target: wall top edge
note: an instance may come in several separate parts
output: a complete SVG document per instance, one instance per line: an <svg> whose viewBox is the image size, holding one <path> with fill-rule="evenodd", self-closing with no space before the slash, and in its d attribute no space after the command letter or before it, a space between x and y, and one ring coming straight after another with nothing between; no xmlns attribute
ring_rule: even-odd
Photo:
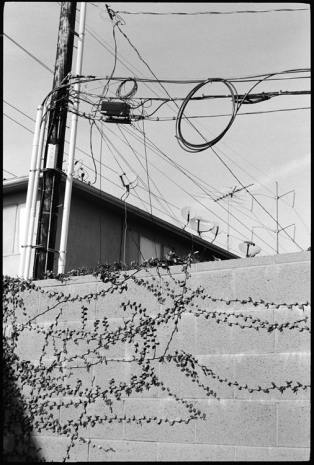
<svg viewBox="0 0 314 465"><path fill-rule="evenodd" d="M311 251L304 251L301 252L268 256L226 260L195 263L188 269L189 273L193 273L226 269L246 268L253 267L266 266L280 264L296 263L301 262L311 262ZM41 287L53 287L57 285L92 283L99 282L102 280L92 275L85 275L83 276L75 276L71 277L62 283L62 282L56 279L49 279L36 281L36 284ZM167 276L168 274L167 270L160 269L159 272L154 268L149 268L146 270L142 270L136 273L136 277L145 279L159 274L162 276ZM170 271L172 275L182 274L182 265L170 266ZM132 269L129 273L133 274Z"/></svg>

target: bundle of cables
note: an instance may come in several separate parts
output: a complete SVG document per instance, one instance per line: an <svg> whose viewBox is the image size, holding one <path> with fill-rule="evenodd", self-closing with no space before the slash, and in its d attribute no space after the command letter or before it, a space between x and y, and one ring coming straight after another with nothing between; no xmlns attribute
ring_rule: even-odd
<svg viewBox="0 0 314 465"><path fill-rule="evenodd" d="M119 87L117 88L116 93L117 98L125 100L130 99L134 96L137 91L138 87L137 82L136 80L132 78L128 78L120 83ZM133 82L133 88L128 92L123 95L121 95L122 90L125 85L128 82Z"/></svg>
<svg viewBox="0 0 314 465"><path fill-rule="evenodd" d="M176 135L179 145L185 150L194 153L202 151L208 149L214 145L224 136L231 126L236 116L237 112L239 108L238 103L238 96L237 91L234 85L226 80L221 78L211 78L202 82L195 87L187 96L183 102L179 110L176 122ZM188 103L195 93L201 88L205 85L213 82L220 82L224 84L228 89L231 95L232 101L232 110L231 117L227 126L217 137L210 141L206 142L202 144L193 144L189 142L183 137L181 129L181 123L183 114L186 107Z"/></svg>
<svg viewBox="0 0 314 465"><path fill-rule="evenodd" d="M187 96L184 100L179 110L176 122L176 137L180 146L185 150L192 153L196 153L207 149L211 147L221 140L231 126L242 104L250 103L249 104L259 103L268 99L272 96L263 95L259 98L250 98L249 95L256 86L272 76L280 74L285 74L291 72L300 72L309 71L301 69L302 70L294 70L272 73L265 76L258 80L243 97L239 100L238 92L233 84L230 80L219 78L210 78L198 84ZM232 102L232 110L230 119L228 124L226 127L217 137L210 141L206 141L202 144L192 144L183 137L181 128L181 124L184 111L188 103L197 91L205 85L213 82L221 82L229 89ZM190 125L193 124L189 121Z"/></svg>

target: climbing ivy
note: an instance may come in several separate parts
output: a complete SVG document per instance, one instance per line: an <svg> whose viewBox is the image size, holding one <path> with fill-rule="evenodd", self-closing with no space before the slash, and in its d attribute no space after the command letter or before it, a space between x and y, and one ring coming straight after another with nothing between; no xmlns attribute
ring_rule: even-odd
<svg viewBox="0 0 314 465"><path fill-rule="evenodd" d="M307 315L296 321L277 324L239 312L227 311L230 303L245 304L266 308L284 306L291 309L296 306L304 311L309 302L291 304L268 302L262 300L213 298L200 286L192 289L188 284L190 276L189 269L194 260L193 254L182 258L172 253L161 259L150 259L140 266L133 262L127 267L118 263L101 265L92 270L82 268L60 276L48 271L45 277L66 282L77 276L91 274L108 285L105 289L82 296L67 295L63 292L43 289L33 281L3 276L3 343L4 365L4 425L5 461L46 461L38 455L39 450L31 441L31 434L37 432L56 433L69 439L63 461L70 461L72 448L81 443L87 443L89 447L97 447L82 435L80 428L105 423L134 423L143 425L154 422L158 424L168 423L172 426L179 423L188 423L193 420L204 421L207 417L192 401L184 399L162 381L156 368L156 363L170 365L174 370L179 369L186 377L186 382L192 382L209 397L218 399L217 393L212 386L212 379L251 393L258 391L269 393L274 389L282 393L286 390L296 393L300 390L306 390L311 386L290 380L279 386L272 382L265 386L250 386L225 378L200 362L195 356L183 350L172 350L172 342L176 332L180 331L180 321L183 314L190 313L216 324L237 326L241 329L272 332L289 330L310 332ZM119 415L115 413L115 406L126 396L150 390L157 387L184 408L185 414L174 418L153 416ZM73 373L68 367L70 363L78 363L89 371L93 365L102 365L128 363L135 367L128 382L110 379L108 387L97 385L94 377L89 387L79 378L74 385L67 384ZM119 327L111 329L108 317L93 320L92 328L88 326L88 309L85 305L95 299L105 303L106 295L117 292L125 296L120 305L127 315ZM127 298L127 292L130 282L143 287L154 296L163 309L153 317L142 304ZM44 346L38 348L38 362L25 360L17 355L17 347L21 337L31 337L35 333L44 335ZM77 301L81 303L81 316L78 327L61 327L59 323L65 303ZM24 293L42 293L53 300L53 304L33 315L23 302ZM116 359L105 354L118 342L129 342L134 350L132 357ZM77 413L75 417L62 423L54 414L59 409L73 407ZM100 400L108 409L107 415L90 415L89 407ZM57 309L58 313L51 324L45 325L35 322L38 318ZM158 337L159 329L166 326L171 328L168 339L163 349ZM69 343L79 346L83 341L87 341L89 348L82 354L69 351ZM208 303L218 301L224 302L226 311L210 311ZM183 278L175 279L170 272L173 265L181 265ZM49 346L53 346L53 354L48 363L46 357ZM151 269L156 270L159 278L163 277L163 289L160 280L150 273ZM144 270L148 274L146 279L139 272ZM96 446L106 452L112 450Z"/></svg>

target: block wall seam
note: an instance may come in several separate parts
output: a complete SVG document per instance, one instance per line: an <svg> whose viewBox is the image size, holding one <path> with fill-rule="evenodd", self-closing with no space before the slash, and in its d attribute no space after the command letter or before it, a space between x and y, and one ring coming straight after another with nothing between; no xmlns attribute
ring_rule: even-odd
<svg viewBox="0 0 314 465"><path fill-rule="evenodd" d="M276 445L278 448L279 440L279 402L276 402Z"/></svg>

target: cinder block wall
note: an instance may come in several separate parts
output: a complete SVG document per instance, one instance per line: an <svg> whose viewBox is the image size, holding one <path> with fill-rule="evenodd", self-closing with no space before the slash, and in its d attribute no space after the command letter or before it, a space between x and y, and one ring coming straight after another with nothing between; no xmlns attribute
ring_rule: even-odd
<svg viewBox="0 0 314 465"><path fill-rule="evenodd" d="M170 365L156 364L160 379L173 391L184 398L193 400L206 414L206 421L196 420L171 426L167 423L139 425L125 422L88 426L80 434L91 442L72 449L71 460L80 461L283 461L310 460L310 421L309 390L295 393L288 389L281 393L277 390L253 392L220 382L216 379L209 379L210 387L217 392L218 399L206 397L205 392ZM197 317L187 312L180 320L179 329L171 343L171 352L182 349L191 353L220 376L249 387L270 386L272 380L278 387L289 381L310 384L310 334L306 331L293 330L275 331L244 329ZM213 298L255 300L286 305L310 301L310 251L266 257L200 263L192 265L188 286L192 288L201 285ZM125 294L114 293L92 301L88 306L88 326L97 318L108 317L111 328L118 327L126 315L120 304L127 299L141 303L152 316L161 311L157 300L146 288L132 285ZM156 387L147 392L133 394L115 403L114 413L139 416L184 417L185 413L172 398ZM305 309L258 305L220 302L206 302L199 299L199 307L220 311L240 313L276 323L291 322L310 315L309 304ZM94 364L88 374L78 363L67 368L74 373L66 382L72 384L79 376L87 387L93 378L104 389L111 378L127 381L139 368L129 363ZM75 277L63 284L54 279L36 283L43 288L83 296L108 286L92 276ZM33 436L37 447L42 446L42 454L49 461L60 461L70 439L42 432ZM44 336L28 337L26 332L18 347L19 355L23 358L35 361ZM81 324L81 303L68 301L60 319L59 327L76 327ZM34 315L54 302L45 295L32 292L24 298ZM134 348L124 341L114 345L106 355L120 359L133 356ZM61 421L74 417L75 409L63 407L56 412ZM56 309L41 316L36 320L47 327L56 317ZM150 270L149 280L159 278L164 291L170 278L165 272L160 279L154 271ZM90 415L106 413L104 405L99 402L90 406ZM165 347L170 334L166 327L159 334L160 350ZM76 353L83 353L88 345L82 342L78 347L73 343L72 350ZM181 265L171 268L171 274L177 278L182 276ZM106 453L96 446L115 449ZM147 279L148 273L143 271L140 275ZM48 362L52 352L48 350L46 357Z"/></svg>

